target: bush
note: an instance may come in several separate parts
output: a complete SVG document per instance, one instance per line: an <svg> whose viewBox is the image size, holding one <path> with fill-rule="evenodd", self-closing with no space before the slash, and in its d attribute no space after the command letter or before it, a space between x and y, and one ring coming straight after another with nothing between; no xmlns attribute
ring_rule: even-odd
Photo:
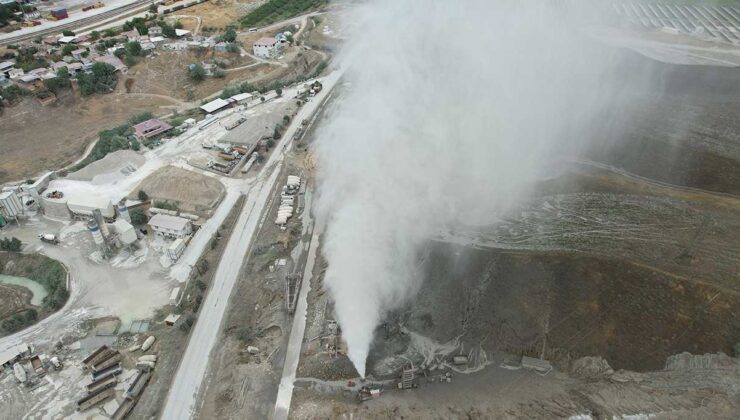
<svg viewBox="0 0 740 420"><path fill-rule="evenodd" d="M325 4L328 0L270 0L255 9L244 17L241 22L243 27L254 26L258 26L279 21L289 17L298 15L307 10L321 6Z"/></svg>
<svg viewBox="0 0 740 420"><path fill-rule="evenodd" d="M62 33L63 36L75 36L75 33L73 31L67 30L63 30Z"/></svg>
<svg viewBox="0 0 740 420"><path fill-rule="evenodd" d="M149 200L149 197L147 193L143 190L139 190L137 196L139 200L144 202Z"/></svg>
<svg viewBox="0 0 740 420"><path fill-rule="evenodd" d="M225 33L218 38L222 42L232 43L236 41L237 34L233 26L228 26L226 29Z"/></svg>
<svg viewBox="0 0 740 420"><path fill-rule="evenodd" d="M106 63L98 62L92 65L92 73L90 74L83 73L77 78L80 91L85 96L95 93L108 93L113 91L117 83L117 77L115 68L111 65Z"/></svg>
<svg viewBox="0 0 740 420"><path fill-rule="evenodd" d="M192 80L198 82L203 81L206 75L205 69L201 65L196 63L189 66L188 71L188 77Z"/></svg>
<svg viewBox="0 0 740 420"><path fill-rule="evenodd" d="M17 237L12 237L12 239L8 238L4 238L0 239L0 250L4 251L15 252L20 252L22 248L22 243Z"/></svg>
<svg viewBox="0 0 740 420"><path fill-rule="evenodd" d="M153 204L154 207L167 210L171 210L175 211L179 210L179 208L176 203L172 203L168 201L164 200L166 201L155 201Z"/></svg>
<svg viewBox="0 0 740 420"><path fill-rule="evenodd" d="M130 210L129 215L131 219L131 223L134 225L143 225L148 222L148 218L144 212L144 210L140 208L137 208Z"/></svg>
<svg viewBox="0 0 740 420"><path fill-rule="evenodd" d="M18 331L34 323L38 316L36 309L29 309L23 312L18 313L9 318L4 320L0 325L2 329L5 333L13 333Z"/></svg>

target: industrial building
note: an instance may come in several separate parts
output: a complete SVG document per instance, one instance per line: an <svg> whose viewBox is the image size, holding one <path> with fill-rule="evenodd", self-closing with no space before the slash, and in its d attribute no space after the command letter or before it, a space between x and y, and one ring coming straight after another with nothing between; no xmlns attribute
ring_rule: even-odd
<svg viewBox="0 0 740 420"><path fill-rule="evenodd" d="M17 221L17 217L23 214L23 206L20 198L15 191L5 191L0 194L0 216L6 220L13 219Z"/></svg>
<svg viewBox="0 0 740 420"><path fill-rule="evenodd" d="M115 210L112 202L108 199L92 195L84 195L70 196L67 200L67 206L75 218L79 219L92 217L94 209L100 210L102 216L107 219L113 219L115 216Z"/></svg>
<svg viewBox="0 0 740 420"><path fill-rule="evenodd" d="M269 37L265 37L256 41L253 45L253 53L257 56L263 58L273 58L280 54L281 46L276 38Z"/></svg>
<svg viewBox="0 0 740 420"><path fill-rule="evenodd" d="M220 98L218 98L200 107L200 109L207 113L211 113L220 110L229 106L230 102Z"/></svg>
<svg viewBox="0 0 740 420"><path fill-rule="evenodd" d="M180 217L163 214L155 214L149 221L150 227L157 233L165 237L178 238L183 238L189 235L192 231L192 225L190 220Z"/></svg>
<svg viewBox="0 0 740 420"><path fill-rule="evenodd" d="M155 118L140 123L133 126L134 131L136 136L140 139L147 139L169 131L173 127L167 123Z"/></svg>

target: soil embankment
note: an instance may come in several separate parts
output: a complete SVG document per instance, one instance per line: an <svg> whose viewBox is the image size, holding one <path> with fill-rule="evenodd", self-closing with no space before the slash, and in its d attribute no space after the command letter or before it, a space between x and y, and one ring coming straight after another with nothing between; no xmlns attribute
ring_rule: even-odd
<svg viewBox="0 0 740 420"><path fill-rule="evenodd" d="M28 279L40 285L46 291L46 296L36 305L32 303L33 293L28 288L16 285L0 284L0 336L11 334L35 323L63 307L69 295L67 288L67 270L60 262L40 254L24 254L8 252L0 252L0 274Z"/></svg>

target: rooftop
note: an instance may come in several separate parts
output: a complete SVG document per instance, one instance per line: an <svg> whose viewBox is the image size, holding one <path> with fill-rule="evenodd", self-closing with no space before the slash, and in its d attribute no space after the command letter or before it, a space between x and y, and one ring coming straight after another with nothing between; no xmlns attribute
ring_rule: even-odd
<svg viewBox="0 0 740 420"><path fill-rule="evenodd" d="M218 110L225 107L229 105L229 102L223 99L219 98L216 99L200 107L202 110L208 113Z"/></svg>
<svg viewBox="0 0 740 420"><path fill-rule="evenodd" d="M230 99L232 99L235 101L242 101L248 99L252 97L252 95L248 93L239 93L241 94L237 94L230 97Z"/></svg>
<svg viewBox="0 0 740 420"><path fill-rule="evenodd" d="M150 119L142 122L133 126L135 132L137 136L142 137L149 138L170 130L172 127L171 125L158 119Z"/></svg>
<svg viewBox="0 0 740 420"><path fill-rule="evenodd" d="M184 230L185 228L190 222L189 220L184 218L162 214L155 214L149 221L149 225L156 229L156 227L178 231Z"/></svg>
<svg viewBox="0 0 740 420"><path fill-rule="evenodd" d="M106 56L101 56L94 58L94 62L101 62L106 63L112 65L117 71L128 68L117 56L111 55L104 55Z"/></svg>
<svg viewBox="0 0 740 420"><path fill-rule="evenodd" d="M268 47L274 46L278 42L276 38L269 37L265 37L258 40L253 44L256 46L270 46Z"/></svg>

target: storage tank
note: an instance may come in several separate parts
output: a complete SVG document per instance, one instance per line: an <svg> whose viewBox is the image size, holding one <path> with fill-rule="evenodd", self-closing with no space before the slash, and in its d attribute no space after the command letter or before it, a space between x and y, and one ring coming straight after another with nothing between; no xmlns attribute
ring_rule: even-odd
<svg viewBox="0 0 740 420"><path fill-rule="evenodd" d="M107 225L104 220L101 212L100 209L93 209L92 212L93 219L96 221L100 229L100 231L103 236L103 238L105 238L109 237L110 233Z"/></svg>
<svg viewBox="0 0 740 420"><path fill-rule="evenodd" d="M121 218L130 224L131 222L130 215L127 206L125 202L125 198L118 202L117 208L118 212L120 218Z"/></svg>
<svg viewBox="0 0 740 420"><path fill-rule="evenodd" d="M90 220L88 223L88 229L91 233L94 241L96 245L100 246L104 246L105 241L97 223L95 220Z"/></svg>
<svg viewBox="0 0 740 420"><path fill-rule="evenodd" d="M43 211L46 216L51 218L65 220L70 220L71 216L67 203L67 199L62 191L54 190L53 191L45 193L41 196L40 204Z"/></svg>
<svg viewBox="0 0 740 420"><path fill-rule="evenodd" d="M23 206L19 197L15 192L11 191L7 191L0 194L0 213L6 218L15 218L23 213Z"/></svg>

